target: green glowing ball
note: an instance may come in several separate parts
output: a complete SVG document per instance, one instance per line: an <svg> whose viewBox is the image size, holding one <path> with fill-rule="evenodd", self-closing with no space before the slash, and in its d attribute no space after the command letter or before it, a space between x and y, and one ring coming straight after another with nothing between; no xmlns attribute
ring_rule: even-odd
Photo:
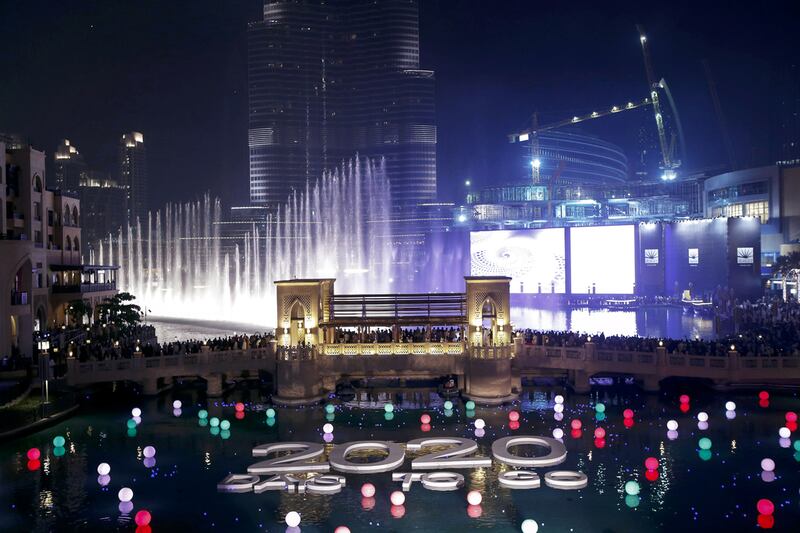
<svg viewBox="0 0 800 533"><path fill-rule="evenodd" d="M444 409L447 410L451 410L452 412L453 407L453 403L449 400L448 400L444 402Z"/></svg>
<svg viewBox="0 0 800 533"><path fill-rule="evenodd" d="M326 406L325 404L325 409L326 413L331 414L335 412L335 405L331 404L327 404Z"/></svg>
<svg viewBox="0 0 800 533"><path fill-rule="evenodd" d="M710 450L712 446L712 443L710 439L706 437L704 437L699 440L698 444L700 449L703 450Z"/></svg>
<svg viewBox="0 0 800 533"><path fill-rule="evenodd" d="M266 414L267 418L275 418L276 414L276 413L275 409L271 408L269 408L266 410Z"/></svg>
<svg viewBox="0 0 800 533"><path fill-rule="evenodd" d="M606 414L603 412L597 412L595 416L596 420L598 421L602 421L606 419Z"/></svg>
<svg viewBox="0 0 800 533"><path fill-rule="evenodd" d="M210 420L210 425L213 427L218 427L220 423L220 420L216 417L212 417Z"/></svg>
<svg viewBox="0 0 800 533"><path fill-rule="evenodd" d="M65 453L65 448L60 446L55 448L54 448L53 452L54 456L59 457L64 455Z"/></svg>
<svg viewBox="0 0 800 533"><path fill-rule="evenodd" d="M220 431L220 430L218 426L214 426L210 428L210 431L211 435L215 436L219 435Z"/></svg>
<svg viewBox="0 0 800 533"><path fill-rule="evenodd" d="M469 410L469 408L466 412L466 416L469 418L474 418L475 416L475 411L473 410Z"/></svg>
<svg viewBox="0 0 800 533"><path fill-rule="evenodd" d="M598 403L595 407L597 413L605 413L606 408L604 404L602 403Z"/></svg>
<svg viewBox="0 0 800 533"><path fill-rule="evenodd" d="M698 452L699 456L703 461L707 461L711 459L712 455L711 451L707 449L703 449Z"/></svg>
<svg viewBox="0 0 800 533"><path fill-rule="evenodd" d="M64 447L65 443L66 442L64 437L59 435L60 436L56 436L53 440L53 445L58 448L59 447Z"/></svg>
<svg viewBox="0 0 800 533"><path fill-rule="evenodd" d="M137 431L136 428L129 428L127 431L127 435L130 437L134 437L137 435Z"/></svg>
<svg viewBox="0 0 800 533"><path fill-rule="evenodd" d="M465 406L468 411L474 411L476 406L475 402L471 400L470 400L466 402Z"/></svg>
<svg viewBox="0 0 800 533"><path fill-rule="evenodd" d="M208 424L208 420L204 418L198 420L198 425L202 427L206 427Z"/></svg>
<svg viewBox="0 0 800 533"><path fill-rule="evenodd" d="M625 498L625 502L628 507L631 508L636 508L640 503L640 497L637 495L627 495Z"/></svg>
<svg viewBox="0 0 800 533"><path fill-rule="evenodd" d="M326 415L326 420L330 422L333 422L335 419L335 414L331 413L327 414Z"/></svg>
<svg viewBox="0 0 800 533"><path fill-rule="evenodd" d="M797 451L800 452L800 439L796 440L795 440L793 444L793 448Z"/></svg>
<svg viewBox="0 0 800 533"><path fill-rule="evenodd" d="M799 462L800 462L800 451L796 451L793 456L796 461Z"/></svg>
<svg viewBox="0 0 800 533"><path fill-rule="evenodd" d="M390 403L386 403L384 406L384 411L387 413L393 413L394 409L394 405Z"/></svg>
<svg viewBox="0 0 800 533"><path fill-rule="evenodd" d="M386 412L384 416L386 421L390 421L394 419L394 413L392 412Z"/></svg>
<svg viewBox="0 0 800 533"><path fill-rule="evenodd" d="M219 425L220 429L224 431L225 430L229 430L231 425L229 421L227 420L222 420L220 424Z"/></svg>
<svg viewBox="0 0 800 533"><path fill-rule="evenodd" d="M453 410L451 409L445 409L444 413L446 417L451 417L453 414Z"/></svg>
<svg viewBox="0 0 800 533"><path fill-rule="evenodd" d="M226 440L230 438L231 432L228 430L222 430L220 433L221 438L224 440Z"/></svg>
<svg viewBox="0 0 800 533"><path fill-rule="evenodd" d="M267 426L272 427L275 425L276 421L276 419L274 418L268 418L266 421Z"/></svg>
<svg viewBox="0 0 800 533"><path fill-rule="evenodd" d="M200 410L198 413L198 417L201 419L205 419L208 417L208 413L207 410Z"/></svg>
<svg viewBox="0 0 800 533"><path fill-rule="evenodd" d="M128 429L135 429L137 425L135 420L131 419L129 419L126 423Z"/></svg>

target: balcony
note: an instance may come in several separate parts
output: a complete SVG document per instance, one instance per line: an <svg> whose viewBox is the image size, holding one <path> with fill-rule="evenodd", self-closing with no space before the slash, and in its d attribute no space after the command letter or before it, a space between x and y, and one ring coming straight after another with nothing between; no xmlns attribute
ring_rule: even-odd
<svg viewBox="0 0 800 533"><path fill-rule="evenodd" d="M54 294L72 294L111 291L116 291L116 282L111 282L109 283L87 283L63 285L54 285L51 287Z"/></svg>
<svg viewBox="0 0 800 533"><path fill-rule="evenodd" d="M12 291L10 299L10 305L14 306L23 305L28 305L28 292L20 292Z"/></svg>

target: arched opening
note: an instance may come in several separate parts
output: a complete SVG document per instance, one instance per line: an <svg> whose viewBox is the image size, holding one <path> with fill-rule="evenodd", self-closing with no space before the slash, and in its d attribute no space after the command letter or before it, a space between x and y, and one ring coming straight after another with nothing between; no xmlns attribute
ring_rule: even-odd
<svg viewBox="0 0 800 533"><path fill-rule="evenodd" d="M63 226L67 226L71 225L71 215L70 211L69 206L65 206L63 215L62 224Z"/></svg>
<svg viewBox="0 0 800 533"><path fill-rule="evenodd" d="M290 336L290 345L295 346L305 342L306 329L305 326L305 319L306 313L305 309L299 300L295 300L290 309L290 326L289 330Z"/></svg>
<svg viewBox="0 0 800 533"><path fill-rule="evenodd" d="M487 297L484 301L481 309L482 331L482 345L487 346L493 345L497 336L496 325L497 327L497 307L494 301L491 297Z"/></svg>
<svg viewBox="0 0 800 533"><path fill-rule="evenodd" d="M73 206L72 211L72 215L71 219L73 224L76 226L80 225L79 224L79 212L78 214L77 206Z"/></svg>
<svg viewBox="0 0 800 533"><path fill-rule="evenodd" d="M34 331L36 332L45 331L47 328L47 324L46 313L43 307L39 306L36 312L34 322Z"/></svg>
<svg viewBox="0 0 800 533"><path fill-rule="evenodd" d="M78 237L75 237L73 243L73 250L77 252L81 251L80 250L80 246Z"/></svg>
<svg viewBox="0 0 800 533"><path fill-rule="evenodd" d="M67 251L71 251L72 249L72 241L70 236L69 235L66 237L65 244L65 250Z"/></svg>
<svg viewBox="0 0 800 533"><path fill-rule="evenodd" d="M43 188L42 181L39 175L35 175L34 177L33 188L35 192L41 193Z"/></svg>

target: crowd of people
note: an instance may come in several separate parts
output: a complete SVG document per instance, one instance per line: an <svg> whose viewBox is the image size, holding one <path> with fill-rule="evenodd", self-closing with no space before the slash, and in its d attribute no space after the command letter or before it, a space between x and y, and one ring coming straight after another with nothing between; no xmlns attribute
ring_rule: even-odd
<svg viewBox="0 0 800 533"><path fill-rule="evenodd" d="M430 333L428 336L424 327L408 328L401 328L398 334L399 342L408 343L431 342L460 342L462 338L461 327L443 327L435 326L430 329ZM388 343L393 342L393 334L391 329L385 328L370 328L367 332L341 328L335 328L334 337L337 343Z"/></svg>

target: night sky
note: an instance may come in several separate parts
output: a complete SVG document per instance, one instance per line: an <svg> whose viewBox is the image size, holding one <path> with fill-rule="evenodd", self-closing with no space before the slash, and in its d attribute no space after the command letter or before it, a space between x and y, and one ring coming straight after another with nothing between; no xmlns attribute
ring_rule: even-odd
<svg viewBox="0 0 800 533"><path fill-rule="evenodd" d="M792 2L703 3L649 2L625 3L462 0L421 0L421 67L437 71L438 171L440 198L450 201L463 197L466 178L479 185L501 182L520 173L520 160L511 156L505 134L524 128L535 110L545 123L647 96L647 89L636 23L647 29L656 76L666 78L674 94L686 133L688 169L702 169L724 165L726 158L700 59L709 59L738 156L744 165L768 164L772 75L781 64L799 59L800 45ZM248 191L247 152L246 23L260 19L260 0L210 1L123 0L90 2L0 1L0 131L25 134L35 146L52 154L59 139L68 137L85 156L90 168L114 172L121 133L132 130L143 131L148 151L153 208L166 201L193 199L207 190L229 203L246 204ZM603 119L578 129L619 144L634 159L639 126L653 127L649 109Z"/></svg>

